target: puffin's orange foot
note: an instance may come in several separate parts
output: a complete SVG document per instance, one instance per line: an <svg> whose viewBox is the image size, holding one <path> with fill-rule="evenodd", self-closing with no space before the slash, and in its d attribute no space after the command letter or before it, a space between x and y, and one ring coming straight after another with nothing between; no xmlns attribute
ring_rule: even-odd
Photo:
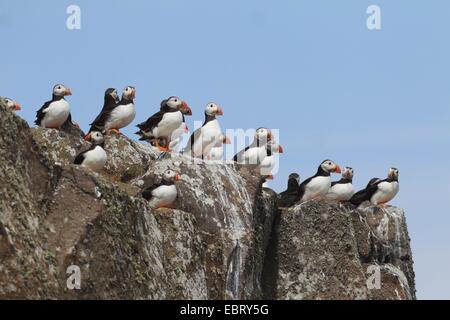
<svg viewBox="0 0 450 320"><path fill-rule="evenodd" d="M160 146L156 147L162 152L169 152L169 149L166 147Z"/></svg>
<svg viewBox="0 0 450 320"><path fill-rule="evenodd" d="M113 132L117 135L119 136L123 134L117 129L110 129L109 132Z"/></svg>
<svg viewBox="0 0 450 320"><path fill-rule="evenodd" d="M162 209L162 208L166 209L170 209L170 207L165 205L161 206L159 206L158 209Z"/></svg>

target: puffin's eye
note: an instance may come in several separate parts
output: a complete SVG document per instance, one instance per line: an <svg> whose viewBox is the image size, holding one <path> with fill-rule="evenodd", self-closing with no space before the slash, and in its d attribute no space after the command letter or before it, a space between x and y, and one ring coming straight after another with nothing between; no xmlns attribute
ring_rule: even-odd
<svg viewBox="0 0 450 320"><path fill-rule="evenodd" d="M328 162L328 165L331 165L331 162Z"/></svg>
<svg viewBox="0 0 450 320"><path fill-rule="evenodd" d="M60 85L59 87L58 85L57 89L61 89Z"/></svg>

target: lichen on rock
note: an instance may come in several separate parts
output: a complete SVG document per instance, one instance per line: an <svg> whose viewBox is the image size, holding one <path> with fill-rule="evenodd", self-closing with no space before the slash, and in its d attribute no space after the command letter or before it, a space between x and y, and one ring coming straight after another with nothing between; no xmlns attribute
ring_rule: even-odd
<svg viewBox="0 0 450 320"><path fill-rule="evenodd" d="M233 163L196 161L177 154L160 154L150 147L123 136L109 135L104 146L109 158L103 172L95 173L72 164L76 154L90 146L80 134L41 128L29 128L27 123L11 112L0 107L0 298L15 299L253 299L267 298L288 299L411 299L415 298L412 258L404 215L400 208L382 209L375 207L361 211L318 201L298 205L281 214L276 206L278 196L274 191L264 188L258 172L252 167ZM179 172L182 178L178 186L179 195L173 209L152 209L140 195L141 188L158 178L167 167ZM368 277L366 271L369 266L380 266L382 289L369 290L366 284ZM81 289L72 290L67 287L67 267L77 265L81 272Z"/></svg>

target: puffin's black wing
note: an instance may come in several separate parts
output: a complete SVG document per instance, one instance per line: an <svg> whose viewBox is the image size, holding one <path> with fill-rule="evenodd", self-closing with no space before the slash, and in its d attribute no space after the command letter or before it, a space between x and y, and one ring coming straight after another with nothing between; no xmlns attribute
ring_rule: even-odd
<svg viewBox="0 0 450 320"><path fill-rule="evenodd" d="M49 105L53 102L51 101L47 101L36 113L36 117L35 124L37 125L41 125L41 122L45 115L44 110L49 107Z"/></svg>
<svg viewBox="0 0 450 320"><path fill-rule="evenodd" d="M157 183L155 184L150 186L146 188L146 189L141 192L142 197L147 200L151 200L152 196L152 192L161 185L161 183Z"/></svg>
<svg viewBox="0 0 450 320"><path fill-rule="evenodd" d="M340 179L340 180L332 182L331 184L331 188L332 187L337 184L344 183L346 180L343 178Z"/></svg>
<svg viewBox="0 0 450 320"><path fill-rule="evenodd" d="M90 125L91 126L90 131L94 131L95 130L99 131L103 131L105 124L109 118L114 107L106 110L102 110L101 112L94 120Z"/></svg>
<svg viewBox="0 0 450 320"><path fill-rule="evenodd" d="M163 111L159 111L147 119L146 121L139 124L137 126L139 129L145 132L152 131L158 124L162 119L164 115L164 113Z"/></svg>
<svg viewBox="0 0 450 320"><path fill-rule="evenodd" d="M298 196L300 200L302 198L304 194L306 189L306 186L314 177L314 176L307 179L301 183L298 189Z"/></svg>
<svg viewBox="0 0 450 320"><path fill-rule="evenodd" d="M89 151L93 150L96 146L95 144L92 144L89 148L79 153L76 157L74 161L74 164L82 164L85 158L85 154Z"/></svg>
<svg viewBox="0 0 450 320"><path fill-rule="evenodd" d="M239 152L233 157L233 161L238 162L243 155L250 147L251 146L247 146L247 147Z"/></svg>
<svg viewBox="0 0 450 320"><path fill-rule="evenodd" d="M382 181L375 182L377 183L371 184L370 181L368 185L366 188L355 193L349 201L354 205L357 206L366 201L369 201L374 193L377 191L378 187L377 184Z"/></svg>
<svg viewBox="0 0 450 320"><path fill-rule="evenodd" d="M201 128L199 128L193 132L190 137L188 145L187 145L185 150L188 151L188 150L192 151L193 149L194 144L196 140L198 140L199 137L201 133Z"/></svg>
<svg viewBox="0 0 450 320"><path fill-rule="evenodd" d="M83 152L77 155L74 161L74 164L81 165L85 158L85 153L88 151L84 151L86 152Z"/></svg>
<svg viewBox="0 0 450 320"><path fill-rule="evenodd" d="M372 178L369 182L366 188L368 188L372 185L378 182L379 181L381 181L381 179L374 177L376 178Z"/></svg>

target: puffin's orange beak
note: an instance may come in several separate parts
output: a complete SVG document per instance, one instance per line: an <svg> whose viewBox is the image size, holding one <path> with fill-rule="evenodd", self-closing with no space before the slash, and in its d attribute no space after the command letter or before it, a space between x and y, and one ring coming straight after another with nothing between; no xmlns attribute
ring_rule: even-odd
<svg viewBox="0 0 450 320"><path fill-rule="evenodd" d="M181 108L180 106L180 110L183 114L190 115L188 116L192 115L192 111L188 105L185 101L182 101Z"/></svg>
<svg viewBox="0 0 450 320"><path fill-rule="evenodd" d="M216 114L218 115L222 115L220 116L224 115L223 109L219 107L217 107Z"/></svg>
<svg viewBox="0 0 450 320"><path fill-rule="evenodd" d="M84 138L85 141L89 141L90 138L92 134L90 131Z"/></svg>
<svg viewBox="0 0 450 320"><path fill-rule="evenodd" d="M336 164L335 172L337 173L341 173L341 168L337 165Z"/></svg>
<svg viewBox="0 0 450 320"><path fill-rule="evenodd" d="M69 96L73 94L72 93L70 89L68 87L65 92L65 96Z"/></svg>
<svg viewBox="0 0 450 320"><path fill-rule="evenodd" d="M178 173L175 177L175 181L177 181L181 180L181 177Z"/></svg>
<svg viewBox="0 0 450 320"><path fill-rule="evenodd" d="M283 153L284 151L281 145L279 145L278 148L278 153Z"/></svg>
<svg viewBox="0 0 450 320"><path fill-rule="evenodd" d="M133 89L130 95L131 99L135 99L136 95L136 91L137 90Z"/></svg>
<svg viewBox="0 0 450 320"><path fill-rule="evenodd" d="M17 111L21 110L21 107L19 103L16 103L15 106L15 110Z"/></svg>

